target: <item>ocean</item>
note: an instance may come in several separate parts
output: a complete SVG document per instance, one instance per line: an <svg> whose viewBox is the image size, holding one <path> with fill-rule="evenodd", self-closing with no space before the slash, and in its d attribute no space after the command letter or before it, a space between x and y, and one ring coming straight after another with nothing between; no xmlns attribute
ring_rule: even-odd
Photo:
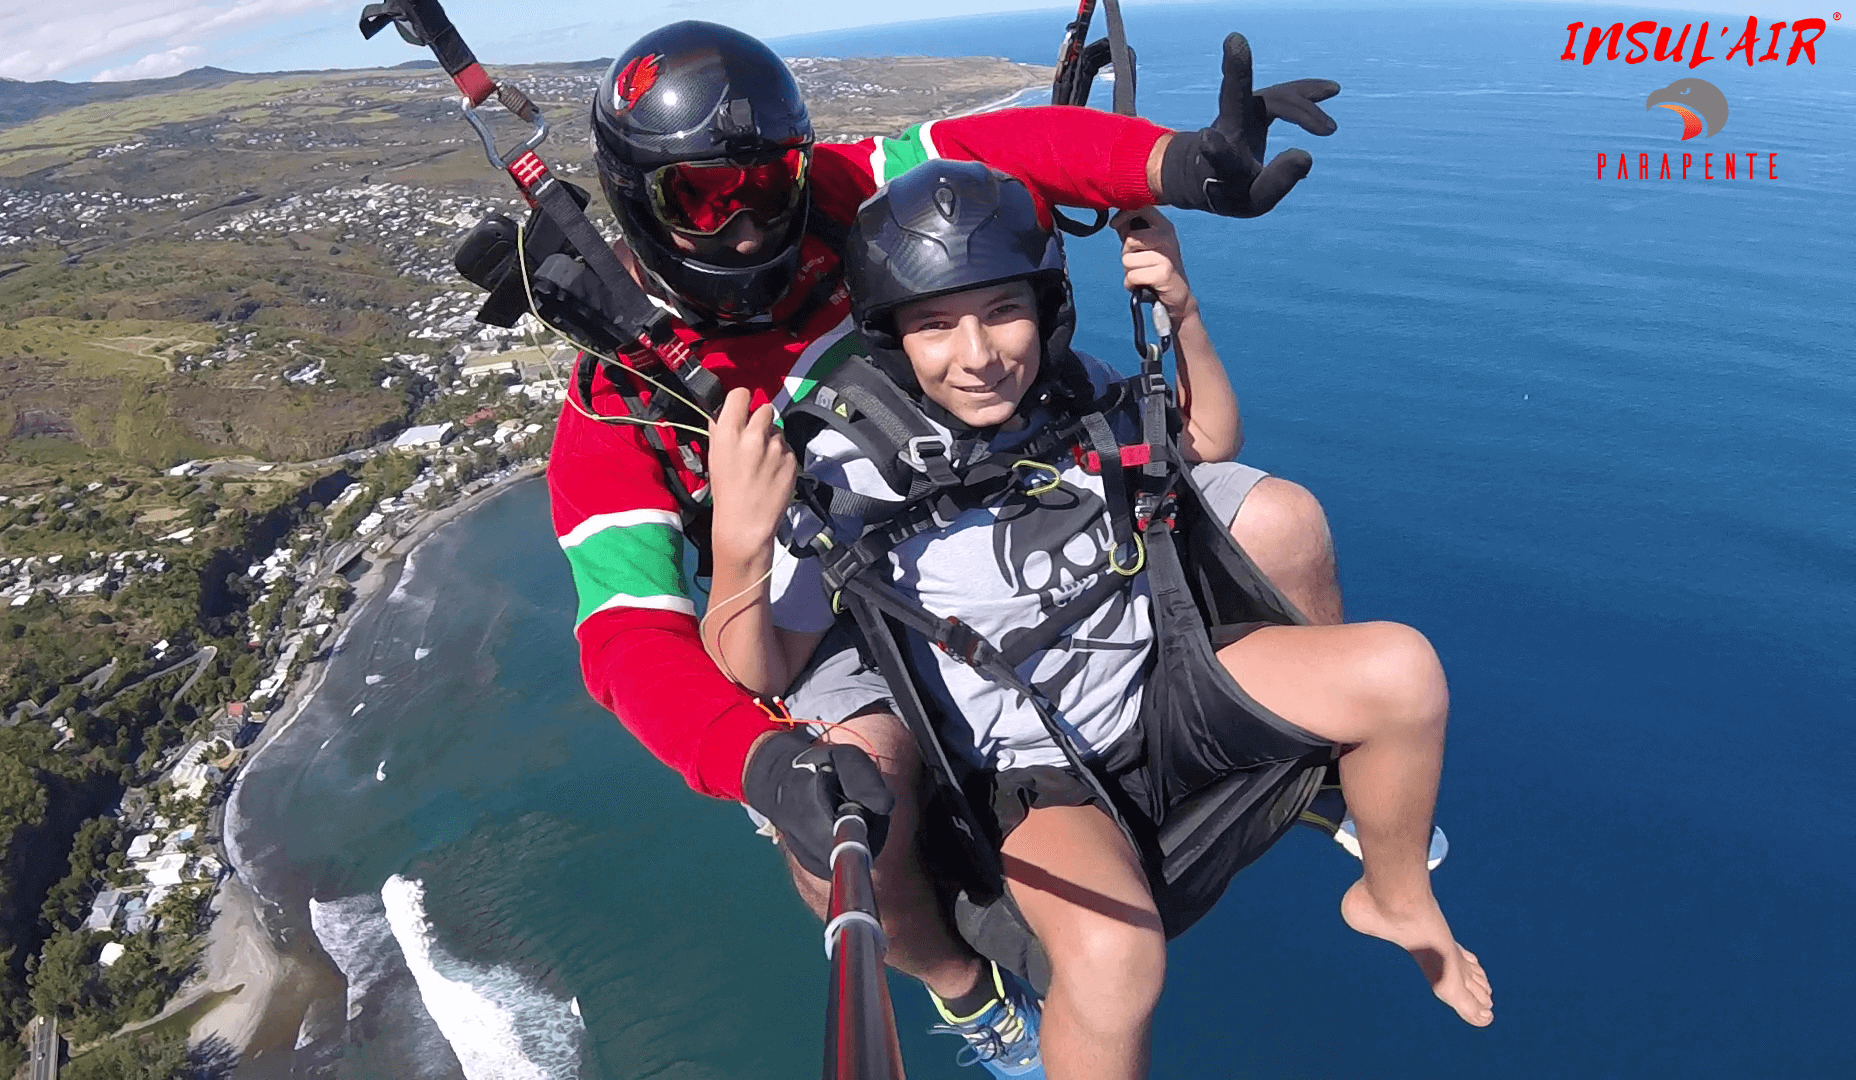
<svg viewBox="0 0 1856 1080"><path fill-rule="evenodd" d="M1338 135L1320 140L1278 124L1270 145L1309 148L1315 171L1273 214L1247 222L1176 213L1190 274L1245 406L1248 460L1316 491L1335 529L1350 618L1408 621L1435 641L1451 676L1454 720L1438 818L1453 843L1435 885L1461 940L1484 960L1497 992L1497 1023L1474 1031L1433 999L1406 955L1346 930L1335 907L1358 865L1318 834L1301 829L1237 879L1219 907L1175 945L1156 1030L1154 1077L1844 1077L1856 1052L1855 818L1840 815L1856 759L1856 252L1856 41L1838 19L1817 43L1814 65L1725 59L1746 18L1583 5L1128 7L1142 113L1167 126L1198 128L1214 111L1221 35L1240 28L1255 46L1258 84L1307 75L1338 79ZM347 996L310 1011L295 1049L260 1055L239 1077L720 1080L817 1074L827 972L815 923L737 807L693 796L585 694L576 665L571 580L548 526L545 486L531 481L440 530L357 616L314 704L241 778L230 826L241 866L296 947L325 952L346 976ZM1068 14L1049 11L782 40L782 54L980 53L1049 64ZM1559 61L1570 21L1732 25L1703 66ZM1070 244L1085 349L1126 367L1134 360L1113 244L1100 237ZM962 1077L919 987L899 978L892 986L911 1077ZM1690 76L1714 82L1733 107L1722 134L1682 142L1677 117L1643 104L1651 91ZM1635 179L1636 154L1694 154L1689 180ZM1755 177L1703 179L1701 153L1759 153ZM1597 154L1630 154L1633 179L1597 175Z"/></svg>

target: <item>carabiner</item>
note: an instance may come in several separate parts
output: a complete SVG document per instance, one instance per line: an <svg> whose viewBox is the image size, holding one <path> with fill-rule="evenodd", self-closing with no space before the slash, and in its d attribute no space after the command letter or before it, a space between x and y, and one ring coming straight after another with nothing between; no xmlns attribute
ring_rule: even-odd
<svg viewBox="0 0 1856 1080"><path fill-rule="evenodd" d="M1016 470L1022 468L1029 470L1034 473L1047 474L1049 479L1043 483L1034 485L1025 489L1025 494L1036 498L1059 489L1062 485L1061 473L1054 465L1029 459L1021 459L1014 462L1012 468Z"/></svg>
<svg viewBox="0 0 1856 1080"><path fill-rule="evenodd" d="M1131 293L1130 308L1136 352L1144 362L1155 363L1173 346L1173 330L1170 317L1154 290L1148 287L1141 287ZM1151 317L1159 342L1150 344L1147 337L1147 321L1142 310L1144 305L1153 308Z"/></svg>
<svg viewBox="0 0 1856 1080"><path fill-rule="evenodd" d="M478 107L465 98L462 102L462 110L465 117L478 134L487 157L491 164L498 169L507 170L522 156L535 150L546 139L549 129L548 124L538 108L529 107L533 117L533 127L528 138L514 150L505 155L499 152L494 134L479 113Z"/></svg>
<svg viewBox="0 0 1856 1080"><path fill-rule="evenodd" d="M1141 533L1137 532L1132 535L1132 540L1135 546L1135 560L1131 566L1127 568L1122 567L1117 560L1119 548L1109 553L1109 563L1111 568L1116 574L1126 577L1131 577L1138 573L1144 568L1146 556L1144 541Z"/></svg>

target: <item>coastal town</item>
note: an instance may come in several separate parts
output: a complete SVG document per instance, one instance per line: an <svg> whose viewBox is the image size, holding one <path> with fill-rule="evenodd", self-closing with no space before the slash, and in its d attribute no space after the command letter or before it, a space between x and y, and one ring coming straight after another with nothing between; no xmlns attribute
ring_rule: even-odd
<svg viewBox="0 0 1856 1080"><path fill-rule="evenodd" d="M87 898L69 930L47 944L40 985L67 954L82 953L76 980L164 988L145 1024L199 1004L206 985L189 982L219 885L229 870L223 835L223 805L242 764L254 754L313 668L325 659L360 579L435 513L534 472L543 460L574 356L528 317L511 329L480 325L473 317L482 294L449 286L406 308L405 349L377 358L381 389L405 393L415 422L373 445L310 462L267 461L244 455L191 459L168 466L151 482L174 507L140 511L113 535L134 535L135 545L0 556L0 610L23 619L81 609L104 612L187 571L185 554L234 545L246 561L228 577L242 595L241 674L224 700L197 701L196 683L225 664L218 645L162 636L132 656L114 654L51 693L0 702L0 730L43 731L47 753L76 759L95 754L96 718L130 695L156 693L162 710L197 713L172 742L150 740L118 798L98 815L110 835L84 879L60 887ZM492 207L480 201L400 184L352 184L220 219L197 240L218 236L367 235L392 238L382 246L397 275L433 284L456 281L445 256L456 235ZM269 345L234 321L219 327L212 341L165 358L174 374L254 367L253 382L309 387L334 381L298 339ZM109 477L0 491L0 524L13 540L67 521L87 521L128 501L133 481ZM233 534L225 509L208 509L233 485L272 482L317 496L264 546ZM151 1012L147 998L138 1010L42 1017L30 1027L29 1049L79 1051L99 1035L97 1020ZM0 237L44 240L45 233L26 229L37 203L0 199ZM108 231L108 219L65 229L65 240Z"/></svg>
<svg viewBox="0 0 1856 1080"><path fill-rule="evenodd" d="M438 510L491 491L511 478L534 474L546 451L548 411L558 406L564 384L550 372L505 360L475 365L446 392L480 398L494 379L498 398L459 420L409 427L391 440L331 464L350 478L317 518L284 535L272 550L255 555L239 576L252 595L243 645L261 667L243 698L223 701L187 726L184 742L166 749L106 812L120 845L81 887L94 893L77 929L100 972L120 963L129 949L152 954L189 947L228 867L223 845L223 805L241 764L262 745L267 726L291 700L310 669L326 659L343 614L356 598L354 581ZM11 610L109 599L139 582L172 572L163 551L208 542L210 527L185 526L154 538L159 547L7 559L0 564L0 604ZM43 727L56 754L82 753L87 706L99 708L145 684L157 685L169 707L182 700L215 659L215 645L189 650L162 638L137 659L160 665L132 682L117 678L125 658L112 658L70 685L72 705L29 699L0 703L0 727ZM272 464L235 459L185 462L169 470L177 477L208 485L218 475L256 474ZM182 986L172 1002L177 1009L196 999ZM423 329L432 330L446 317L441 304ZM45 504L41 498L19 508L29 511Z"/></svg>

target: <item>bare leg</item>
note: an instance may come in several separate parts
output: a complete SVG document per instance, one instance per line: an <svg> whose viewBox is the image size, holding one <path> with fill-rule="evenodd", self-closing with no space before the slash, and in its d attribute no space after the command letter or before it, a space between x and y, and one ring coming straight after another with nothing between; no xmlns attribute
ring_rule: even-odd
<svg viewBox="0 0 1856 1080"><path fill-rule="evenodd" d="M1117 826L1098 807L1037 807L1005 840L1003 855L1011 895L1046 949L1052 963L1052 983L1043 1007L1040 1043L1046 1074L1053 1080L1141 1080L1148 1070L1150 1022L1164 981L1167 942L1139 861Z"/></svg>
<svg viewBox="0 0 1856 1080"><path fill-rule="evenodd" d="M1474 1026L1493 1022L1489 982L1477 958L1457 944L1431 889L1426 859L1442 762L1448 695L1442 670L1428 641L1417 630L1395 623L1365 623L1340 626L1267 627L1222 650L1219 657L1244 689L1260 703L1311 732L1348 747L1340 761L1342 788L1356 824L1363 858L1363 876L1342 898L1342 915L1353 929L1405 946L1419 963L1437 995Z"/></svg>
<svg viewBox="0 0 1856 1080"><path fill-rule="evenodd" d="M1343 609L1332 539L1322 506L1306 488L1274 476L1259 480L1240 506L1229 530L1262 571L1315 625L1335 625L1343 622Z"/></svg>
<svg viewBox="0 0 1856 1080"><path fill-rule="evenodd" d="M971 992L986 970L982 960L949 928L921 862L916 836L922 795L921 764L914 739L898 718L882 713L865 713L828 729L822 740L860 745L876 759L885 781L898 798L883 851L874 864L872 877L881 918L888 941L887 964L921 980L945 1001ZM798 893L822 920L829 902L829 884L806 871L787 856Z"/></svg>

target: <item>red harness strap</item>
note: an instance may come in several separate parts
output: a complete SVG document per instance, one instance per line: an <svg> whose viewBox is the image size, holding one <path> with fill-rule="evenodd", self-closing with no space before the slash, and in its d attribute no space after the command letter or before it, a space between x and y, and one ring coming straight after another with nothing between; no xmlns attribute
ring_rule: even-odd
<svg viewBox="0 0 1856 1080"><path fill-rule="evenodd" d="M1153 460L1153 448L1151 444L1144 443L1123 446L1119 447L1121 463L1124 467L1143 466ZM1073 447L1073 456L1079 466L1093 474L1099 474L1101 470L1100 455L1094 450L1085 450L1081 444Z"/></svg>

